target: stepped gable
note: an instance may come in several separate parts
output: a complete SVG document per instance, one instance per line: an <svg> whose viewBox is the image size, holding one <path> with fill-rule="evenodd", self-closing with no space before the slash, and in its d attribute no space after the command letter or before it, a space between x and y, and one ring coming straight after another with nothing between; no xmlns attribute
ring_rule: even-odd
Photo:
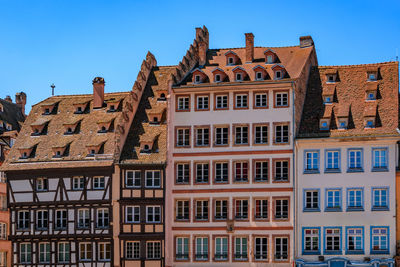
<svg viewBox="0 0 400 267"><path fill-rule="evenodd" d="M398 62L386 62L382 63L359 65L331 66L326 66L312 67L310 75L298 138L323 137L342 137L361 136L398 135L397 129L399 124L398 95L399 86L398 81ZM335 121L331 122L329 130L320 130L320 119L324 117L326 111L325 106L331 106L336 114ZM335 94L331 104L323 104L323 98L330 86L329 92L334 92L331 88L335 88ZM338 129L338 118L348 117L348 124L347 129ZM337 76L336 82L332 83L327 83L327 75L333 73ZM375 122L374 127L365 127L367 118L373 118ZM371 72L376 73L376 80L369 80L367 74ZM367 92L372 92L376 94L375 100L368 99Z"/></svg>

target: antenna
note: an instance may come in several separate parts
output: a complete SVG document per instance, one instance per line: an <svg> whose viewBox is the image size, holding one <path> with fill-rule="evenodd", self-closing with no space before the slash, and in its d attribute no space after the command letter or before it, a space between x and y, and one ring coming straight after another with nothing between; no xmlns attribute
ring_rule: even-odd
<svg viewBox="0 0 400 267"><path fill-rule="evenodd" d="M55 86L53 82L50 86L52 89L52 96L54 96L54 90L56 86Z"/></svg>

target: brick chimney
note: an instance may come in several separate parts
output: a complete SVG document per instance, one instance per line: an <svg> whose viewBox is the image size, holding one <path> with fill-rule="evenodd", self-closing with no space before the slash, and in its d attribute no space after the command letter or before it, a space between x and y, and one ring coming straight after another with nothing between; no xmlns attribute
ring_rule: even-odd
<svg viewBox="0 0 400 267"><path fill-rule="evenodd" d="M298 39L300 39L300 48L302 48L312 46L314 45L313 40L311 36L302 36Z"/></svg>
<svg viewBox="0 0 400 267"><path fill-rule="evenodd" d="M204 66L206 64L207 54L207 43L203 41L199 43L198 52L199 50L199 64L200 66Z"/></svg>
<svg viewBox="0 0 400 267"><path fill-rule="evenodd" d="M25 115L25 108L27 96L26 95L24 92L18 92L20 93L16 93L15 97L15 101L17 105L21 108L22 113Z"/></svg>
<svg viewBox="0 0 400 267"><path fill-rule="evenodd" d="M4 100L9 102L12 103L12 100L10 96L8 94Z"/></svg>
<svg viewBox="0 0 400 267"><path fill-rule="evenodd" d="M254 37L253 33L245 33L246 49L246 62L252 62L254 59Z"/></svg>
<svg viewBox="0 0 400 267"><path fill-rule="evenodd" d="M105 83L104 78L100 77L95 77L93 80L92 85L93 83L93 108L101 108L103 107L104 99L104 89Z"/></svg>

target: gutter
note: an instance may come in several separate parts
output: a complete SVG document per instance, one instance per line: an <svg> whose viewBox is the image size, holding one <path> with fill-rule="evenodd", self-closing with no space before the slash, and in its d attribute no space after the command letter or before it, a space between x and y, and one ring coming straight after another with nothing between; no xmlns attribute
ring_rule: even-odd
<svg viewBox="0 0 400 267"><path fill-rule="evenodd" d="M293 146L292 159L292 163L293 172L292 174L293 184L293 230L294 228L293 235L293 240L294 254L293 256L294 260L297 254L296 238L297 232L297 218L296 213L297 209L296 192L297 185L296 172L296 156L295 149L296 151L295 135L296 137L295 130L295 104L294 106L295 101L294 82L291 82L292 92L292 121L293 119L292 126L292 135L293 133L292 142Z"/></svg>

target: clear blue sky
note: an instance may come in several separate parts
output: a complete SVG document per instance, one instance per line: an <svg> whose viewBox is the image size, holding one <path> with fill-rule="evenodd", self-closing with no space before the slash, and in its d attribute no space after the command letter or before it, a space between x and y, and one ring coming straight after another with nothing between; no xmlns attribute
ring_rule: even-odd
<svg viewBox="0 0 400 267"><path fill-rule="evenodd" d="M50 96L51 92L50 83L56 84L56 94L79 94L92 92L91 80L96 76L104 76L106 83L106 92L131 90L140 65L148 49L155 55L160 65L174 65L181 59L192 42L195 34L194 27L206 25L210 33L210 48L237 47L244 47L244 32L254 32L256 46L284 46L297 45L299 36L311 34L315 42L320 65L337 65L371 63L396 60L396 50L400 50L400 0L384 1L355 0L337 1L287 1L207 1L139 1L99 0L93 1L83 0L0 0L0 98L10 95L14 98L15 92L23 90L28 94L28 111L30 106Z"/></svg>

